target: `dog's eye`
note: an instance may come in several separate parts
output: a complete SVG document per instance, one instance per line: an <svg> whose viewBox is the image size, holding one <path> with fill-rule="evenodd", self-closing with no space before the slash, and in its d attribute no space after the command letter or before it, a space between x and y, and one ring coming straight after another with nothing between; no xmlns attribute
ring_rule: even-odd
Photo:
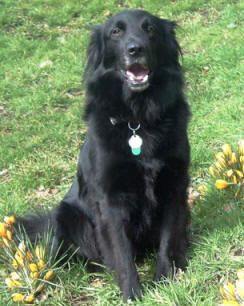
<svg viewBox="0 0 244 306"><path fill-rule="evenodd" d="M120 36L122 32L122 30L118 27L116 27L112 29L111 32L111 36L116 37Z"/></svg>
<svg viewBox="0 0 244 306"><path fill-rule="evenodd" d="M154 27L152 25L148 24L146 29L149 34L150 32L150 34L154 32Z"/></svg>

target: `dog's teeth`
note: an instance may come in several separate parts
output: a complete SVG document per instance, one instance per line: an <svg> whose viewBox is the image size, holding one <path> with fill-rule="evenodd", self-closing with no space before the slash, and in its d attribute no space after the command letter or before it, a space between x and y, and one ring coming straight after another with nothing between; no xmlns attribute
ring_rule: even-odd
<svg viewBox="0 0 244 306"><path fill-rule="evenodd" d="M137 76L132 73L133 72L127 71L126 72L127 76L130 81L137 84L138 83L143 83L148 81L148 76L149 78L148 74L144 75L139 75Z"/></svg>

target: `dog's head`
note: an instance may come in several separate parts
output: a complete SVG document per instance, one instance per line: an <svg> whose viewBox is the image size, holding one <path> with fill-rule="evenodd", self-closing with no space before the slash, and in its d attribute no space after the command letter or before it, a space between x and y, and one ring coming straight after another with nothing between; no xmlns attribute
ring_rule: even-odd
<svg viewBox="0 0 244 306"><path fill-rule="evenodd" d="M88 49L88 70L94 72L101 67L106 70L111 70L119 76L121 80L127 84L131 91L138 92L146 90L157 77L157 75L162 69L169 68L173 66L178 66L179 46L176 40L174 31L175 27L175 23L164 19L161 19L141 10L126 10L108 19L105 24L94 29L91 39L90 45Z"/></svg>

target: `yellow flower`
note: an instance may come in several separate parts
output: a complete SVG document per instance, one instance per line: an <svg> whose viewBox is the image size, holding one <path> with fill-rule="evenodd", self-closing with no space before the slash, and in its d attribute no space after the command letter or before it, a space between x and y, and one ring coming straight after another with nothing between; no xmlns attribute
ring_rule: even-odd
<svg viewBox="0 0 244 306"><path fill-rule="evenodd" d="M33 256L30 251L27 251L26 253L26 257L27 261L31 261L33 258Z"/></svg>
<svg viewBox="0 0 244 306"><path fill-rule="evenodd" d="M235 152L233 152L231 156L231 163L234 164L238 162L237 157Z"/></svg>
<svg viewBox="0 0 244 306"><path fill-rule="evenodd" d="M4 223L0 223L0 237L2 237L6 238L7 236L6 224Z"/></svg>
<svg viewBox="0 0 244 306"><path fill-rule="evenodd" d="M9 225L13 225L16 221L16 220L15 216L11 215L13 216L5 216L4 218L4 222Z"/></svg>
<svg viewBox="0 0 244 306"><path fill-rule="evenodd" d="M24 302L32 304L34 301L34 295L32 294L27 296L26 296L24 300Z"/></svg>
<svg viewBox="0 0 244 306"><path fill-rule="evenodd" d="M2 240L4 244L6 247L10 247L10 244L8 239L3 237Z"/></svg>
<svg viewBox="0 0 244 306"><path fill-rule="evenodd" d="M243 164L244 164L244 156L242 154L240 157L240 163Z"/></svg>
<svg viewBox="0 0 244 306"><path fill-rule="evenodd" d="M39 273L37 272L31 272L30 274L31 278L35 280L36 279L39 277Z"/></svg>
<svg viewBox="0 0 244 306"><path fill-rule="evenodd" d="M239 151L240 155L244 155L244 139L243 139L239 141Z"/></svg>
<svg viewBox="0 0 244 306"><path fill-rule="evenodd" d="M30 265L29 263L29 268L31 272L38 272L38 267L35 263L31 263Z"/></svg>
<svg viewBox="0 0 244 306"><path fill-rule="evenodd" d="M9 230L7 230L6 233L8 240L10 240L11 242L12 238L12 232Z"/></svg>
<svg viewBox="0 0 244 306"><path fill-rule="evenodd" d="M5 281L6 285L10 288L12 289L14 288L21 287L22 284L20 284L22 283L16 280L14 280L10 278L6 278Z"/></svg>
<svg viewBox="0 0 244 306"><path fill-rule="evenodd" d="M222 146L222 150L225 156L231 156L232 152L232 149L230 145L229 144L225 144Z"/></svg>
<svg viewBox="0 0 244 306"><path fill-rule="evenodd" d="M24 295L19 293L16 293L12 294L12 300L15 302L20 302L24 301Z"/></svg>
<svg viewBox="0 0 244 306"><path fill-rule="evenodd" d="M235 287L232 283L228 282L223 285L224 286L220 288L220 292L224 299L229 300L233 300L237 299L235 297Z"/></svg>
<svg viewBox="0 0 244 306"><path fill-rule="evenodd" d="M239 298L244 301L244 279L239 280L241 279L237 280L236 283L236 293Z"/></svg>
<svg viewBox="0 0 244 306"><path fill-rule="evenodd" d="M40 270L41 270L46 267L46 263L42 260L39 260L37 264L37 265L39 269Z"/></svg>
<svg viewBox="0 0 244 306"><path fill-rule="evenodd" d="M233 300L223 300L223 304L222 302L221 306L223 305L224 306L240 306L240 305L237 301Z"/></svg>
<svg viewBox="0 0 244 306"><path fill-rule="evenodd" d="M233 175L234 171L231 169L229 170L227 170L225 174L227 177L231 177Z"/></svg>
<svg viewBox="0 0 244 306"><path fill-rule="evenodd" d="M225 160L225 156L223 152L218 152L215 156L215 157L218 161L221 160L219 161Z"/></svg>
<svg viewBox="0 0 244 306"><path fill-rule="evenodd" d="M24 267L24 263L23 256L21 256L17 253L16 252L15 256L14 256L17 263L20 267Z"/></svg>
<svg viewBox="0 0 244 306"><path fill-rule="evenodd" d="M39 260L44 259L45 253L45 251L43 247L41 246L37 246L35 249L35 253L36 255Z"/></svg>
<svg viewBox="0 0 244 306"><path fill-rule="evenodd" d="M232 178L232 182L235 184L239 183L238 182L236 175L233 175Z"/></svg>
<svg viewBox="0 0 244 306"><path fill-rule="evenodd" d="M216 188L221 190L227 188L229 184L229 183L224 180L220 179L218 180L216 180L215 185Z"/></svg>
<svg viewBox="0 0 244 306"><path fill-rule="evenodd" d="M44 277L44 280L49 280L53 279L54 275L55 277L54 271L51 270L47 272Z"/></svg>
<svg viewBox="0 0 244 306"><path fill-rule="evenodd" d="M18 267L18 263L15 259L12 261L12 265L14 269L17 269Z"/></svg>
<svg viewBox="0 0 244 306"><path fill-rule="evenodd" d="M210 165L209 170L210 175L215 176L219 174L218 170L213 166L211 166Z"/></svg>
<svg viewBox="0 0 244 306"><path fill-rule="evenodd" d="M241 269L240 268L237 272L237 275L238 279L243 280L244 280L244 268Z"/></svg>
<svg viewBox="0 0 244 306"><path fill-rule="evenodd" d="M243 173L239 170L235 170L236 173L239 178L243 178Z"/></svg>
<svg viewBox="0 0 244 306"><path fill-rule="evenodd" d="M18 247L18 251L22 254L24 253L26 249L26 245L25 245L24 241L23 241L19 243Z"/></svg>
<svg viewBox="0 0 244 306"><path fill-rule="evenodd" d="M215 167L216 167L218 171L222 171L224 167L225 169L226 165L226 161L223 159L219 159L219 161L218 159L216 163L215 161Z"/></svg>
<svg viewBox="0 0 244 306"><path fill-rule="evenodd" d="M20 279L20 275L16 272L11 272L10 276L12 280L19 280Z"/></svg>
<svg viewBox="0 0 244 306"><path fill-rule="evenodd" d="M200 194L204 195L207 191L207 186L205 185L199 185L197 189L200 193Z"/></svg>

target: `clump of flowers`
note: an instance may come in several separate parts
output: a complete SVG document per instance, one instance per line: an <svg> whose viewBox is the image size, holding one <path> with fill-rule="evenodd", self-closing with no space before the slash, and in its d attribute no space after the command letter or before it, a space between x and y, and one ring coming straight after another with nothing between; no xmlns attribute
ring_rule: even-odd
<svg viewBox="0 0 244 306"><path fill-rule="evenodd" d="M226 305L232 306L230 305L236 306L240 306L244 305L244 268L243 268L237 271L237 279L235 283L227 282L220 288L220 292L223 299L221 304L219 305L221 306Z"/></svg>
<svg viewBox="0 0 244 306"><path fill-rule="evenodd" d="M220 190L226 189L231 186L235 186L235 197L244 198L243 190L244 188L244 139L239 141L238 148L235 152L229 144L224 144L222 147L222 151L218 152L215 157L216 159L213 165L210 166L209 171L210 175L215 178L215 187Z"/></svg>
<svg viewBox="0 0 244 306"><path fill-rule="evenodd" d="M13 226L16 221L14 216L4 217L4 222L0 222L0 261L3 267L3 272L0 276L1 286L12 300L12 302L27 304L33 304L43 292L47 286L52 285L56 286L58 285L52 282L56 278L56 272L61 267L57 267L58 261L55 262L56 256L53 252L53 245L51 242L50 233L43 239L42 244L32 245L27 236L23 230L18 230L18 236L13 239L14 233Z"/></svg>

